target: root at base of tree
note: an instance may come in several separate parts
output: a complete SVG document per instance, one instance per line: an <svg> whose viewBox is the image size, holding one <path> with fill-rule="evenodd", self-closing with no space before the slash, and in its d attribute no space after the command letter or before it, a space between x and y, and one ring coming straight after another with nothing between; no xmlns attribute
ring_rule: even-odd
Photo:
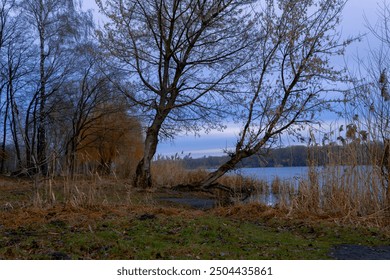
<svg viewBox="0 0 390 280"><path fill-rule="evenodd" d="M203 192L215 195L219 192L218 196L223 196L225 201L229 201L232 203L237 200L244 201L248 199L254 192L254 188L248 187L250 188L245 188L238 191L228 186L218 183L214 183L210 185L204 186L200 184L181 184L173 187L172 189L176 191L200 192Z"/></svg>

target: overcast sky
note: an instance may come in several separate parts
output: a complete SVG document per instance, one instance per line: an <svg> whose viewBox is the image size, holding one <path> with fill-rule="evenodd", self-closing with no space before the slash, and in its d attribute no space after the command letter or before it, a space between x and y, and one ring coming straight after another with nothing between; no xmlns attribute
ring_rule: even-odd
<svg viewBox="0 0 390 280"><path fill-rule="evenodd" d="M238 132L238 128L232 124L223 132L211 132L207 135L203 135L199 138L192 135L178 137L173 141L160 142L157 153L161 155L173 155L177 153L181 155L186 155L191 154L192 157L198 157L212 155L223 155L223 149L233 147ZM344 37L367 33L365 17L372 24L377 23L377 16L379 5L383 3L383 0L349 0L345 8L343 15L341 27L342 33ZM368 44L366 39L361 42L350 46L345 59L349 65L353 65L357 53L362 57L368 50ZM83 3L84 8L93 9L96 15L98 10L94 0L84 0ZM373 41L370 39L371 48ZM344 59L339 62L344 64ZM332 120L326 120L329 122Z"/></svg>

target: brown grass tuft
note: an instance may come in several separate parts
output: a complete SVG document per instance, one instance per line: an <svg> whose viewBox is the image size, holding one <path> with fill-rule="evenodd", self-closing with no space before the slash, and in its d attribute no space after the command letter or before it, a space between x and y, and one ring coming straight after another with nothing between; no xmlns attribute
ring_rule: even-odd
<svg viewBox="0 0 390 280"><path fill-rule="evenodd" d="M221 216L234 218L242 220L247 220L256 221L262 218L270 219L271 218L285 216L287 213L279 209L266 206L262 204L253 202L251 203L235 205L228 207L219 207L212 210L212 213Z"/></svg>

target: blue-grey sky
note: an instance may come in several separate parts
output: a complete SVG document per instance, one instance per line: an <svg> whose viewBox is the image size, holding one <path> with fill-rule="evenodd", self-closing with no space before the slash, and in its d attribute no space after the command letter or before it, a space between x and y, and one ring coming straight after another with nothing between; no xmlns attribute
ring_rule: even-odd
<svg viewBox="0 0 390 280"><path fill-rule="evenodd" d="M224 132L212 131L207 134L202 134L201 136L187 135L180 136L172 141L168 141L160 142L157 153L160 155L175 155L173 154L186 155L191 154L192 157L199 157L211 155L222 155L224 149L232 147L236 140L237 135L239 131L238 127L231 123ZM368 32L365 18L372 24L376 24L379 6L383 4L383 0L349 0L344 10L341 25L342 34L344 37L360 35ZM346 55L345 60L341 59L336 61L342 66L346 63L353 66L356 59L356 55L363 56L367 53L369 48L367 40L363 40L359 43L356 43L350 46ZM93 9L96 17L98 9L94 0L83 0L83 7L87 9ZM325 122L331 124L332 120L328 118ZM370 45L373 46L374 42L370 38Z"/></svg>

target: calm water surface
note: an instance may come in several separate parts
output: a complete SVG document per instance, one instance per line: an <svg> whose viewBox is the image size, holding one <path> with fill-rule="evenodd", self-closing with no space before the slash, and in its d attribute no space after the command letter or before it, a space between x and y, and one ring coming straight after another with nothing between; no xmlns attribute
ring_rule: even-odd
<svg viewBox="0 0 390 280"><path fill-rule="evenodd" d="M277 177L282 180L297 180L307 178L308 167L276 167L254 168L242 168L234 171L234 173L239 174L243 176L250 177L263 180L270 183Z"/></svg>

